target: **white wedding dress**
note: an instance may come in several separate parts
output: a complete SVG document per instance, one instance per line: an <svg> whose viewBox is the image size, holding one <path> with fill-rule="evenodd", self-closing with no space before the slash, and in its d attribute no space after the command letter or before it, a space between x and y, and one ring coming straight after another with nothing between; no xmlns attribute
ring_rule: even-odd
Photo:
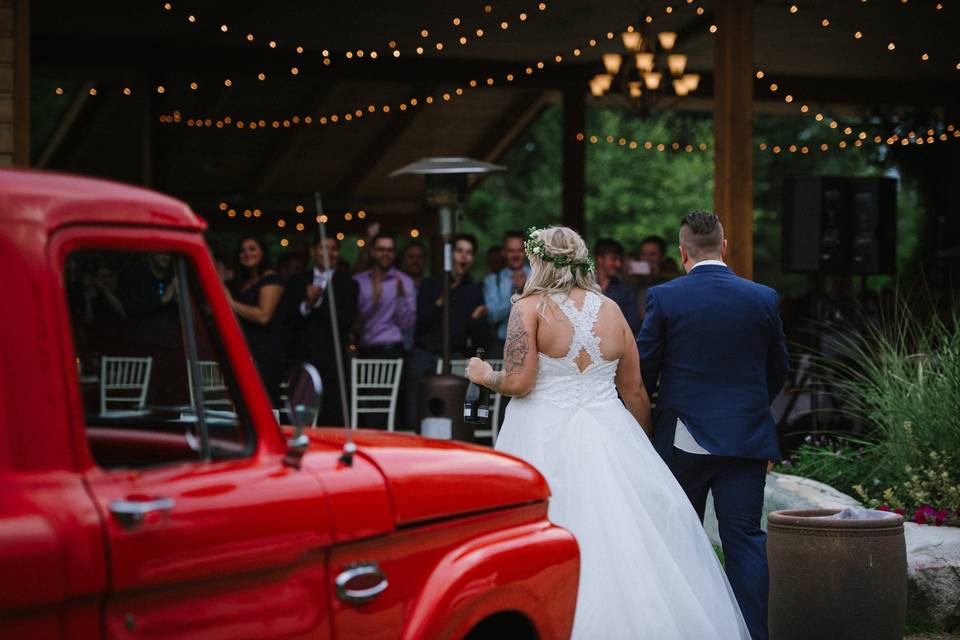
<svg viewBox="0 0 960 640"><path fill-rule="evenodd" d="M528 461L546 477L552 491L549 519L573 532L579 542L581 555L580 581L572 637L578 640L675 640L721 640L750 637L734 596L719 561L687 497L634 418L618 398L614 380L619 361L605 361L600 352L600 339L593 330L604 297L588 291L580 310L569 297L553 294L553 298L575 330L567 357L559 359L539 353L539 369L533 390L526 396L511 399L495 448ZM581 373L575 361L584 349L590 357L590 365Z"/></svg>

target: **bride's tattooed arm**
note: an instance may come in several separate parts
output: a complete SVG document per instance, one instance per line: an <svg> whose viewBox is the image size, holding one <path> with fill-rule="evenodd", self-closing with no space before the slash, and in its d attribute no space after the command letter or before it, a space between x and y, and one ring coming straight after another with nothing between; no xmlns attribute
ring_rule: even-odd
<svg viewBox="0 0 960 640"><path fill-rule="evenodd" d="M531 346L531 334L535 328L535 320L533 316L525 320L524 315L524 306L522 302L514 305L508 320L507 333L504 348L503 371L492 371L486 374L483 381L485 386L498 393L510 396L519 396L526 395L532 387L536 374L536 362L528 363L528 357L535 346Z"/></svg>
<svg viewBox="0 0 960 640"><path fill-rule="evenodd" d="M529 343L528 334L524 326L521 309L518 305L514 305L509 318L504 349L504 371L507 375L520 371L523 367L529 351Z"/></svg>
<svg viewBox="0 0 960 640"><path fill-rule="evenodd" d="M501 388L502 372L496 371L491 371L484 377L484 386L492 390L497 393L501 393Z"/></svg>

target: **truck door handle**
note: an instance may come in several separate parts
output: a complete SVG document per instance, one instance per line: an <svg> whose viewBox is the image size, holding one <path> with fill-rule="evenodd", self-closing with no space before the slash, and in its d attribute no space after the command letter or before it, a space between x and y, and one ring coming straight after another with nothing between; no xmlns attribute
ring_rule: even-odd
<svg viewBox="0 0 960 640"><path fill-rule="evenodd" d="M337 597L343 601L357 604L361 604L370 601L386 590L389 585L388 581L376 562L364 562L350 566L339 574L335 581Z"/></svg>
<svg viewBox="0 0 960 640"><path fill-rule="evenodd" d="M114 515L124 528L129 529L143 523L148 514L157 513L167 513L172 510L175 505L175 500L171 498L157 498L152 500L143 501L137 500L114 500L109 503L109 511Z"/></svg>

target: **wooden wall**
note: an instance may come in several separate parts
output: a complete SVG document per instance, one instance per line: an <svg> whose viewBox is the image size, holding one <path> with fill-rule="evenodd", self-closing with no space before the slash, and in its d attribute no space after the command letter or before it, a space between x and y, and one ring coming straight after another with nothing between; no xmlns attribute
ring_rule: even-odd
<svg viewBox="0 0 960 640"><path fill-rule="evenodd" d="M29 96L30 92L29 71L29 0L0 0L0 166L29 166L30 141Z"/></svg>

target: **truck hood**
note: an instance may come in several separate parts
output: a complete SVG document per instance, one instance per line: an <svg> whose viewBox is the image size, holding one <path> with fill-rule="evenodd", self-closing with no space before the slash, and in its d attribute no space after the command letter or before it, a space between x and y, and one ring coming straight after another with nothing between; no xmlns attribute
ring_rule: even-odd
<svg viewBox="0 0 960 640"><path fill-rule="evenodd" d="M360 455L379 469L385 479L396 527L404 525L546 500L550 494L546 481L536 469L519 459L484 447L451 441L435 440L412 435L369 430L354 430L352 434ZM313 429L308 432L314 446L341 448L347 437L346 429Z"/></svg>

